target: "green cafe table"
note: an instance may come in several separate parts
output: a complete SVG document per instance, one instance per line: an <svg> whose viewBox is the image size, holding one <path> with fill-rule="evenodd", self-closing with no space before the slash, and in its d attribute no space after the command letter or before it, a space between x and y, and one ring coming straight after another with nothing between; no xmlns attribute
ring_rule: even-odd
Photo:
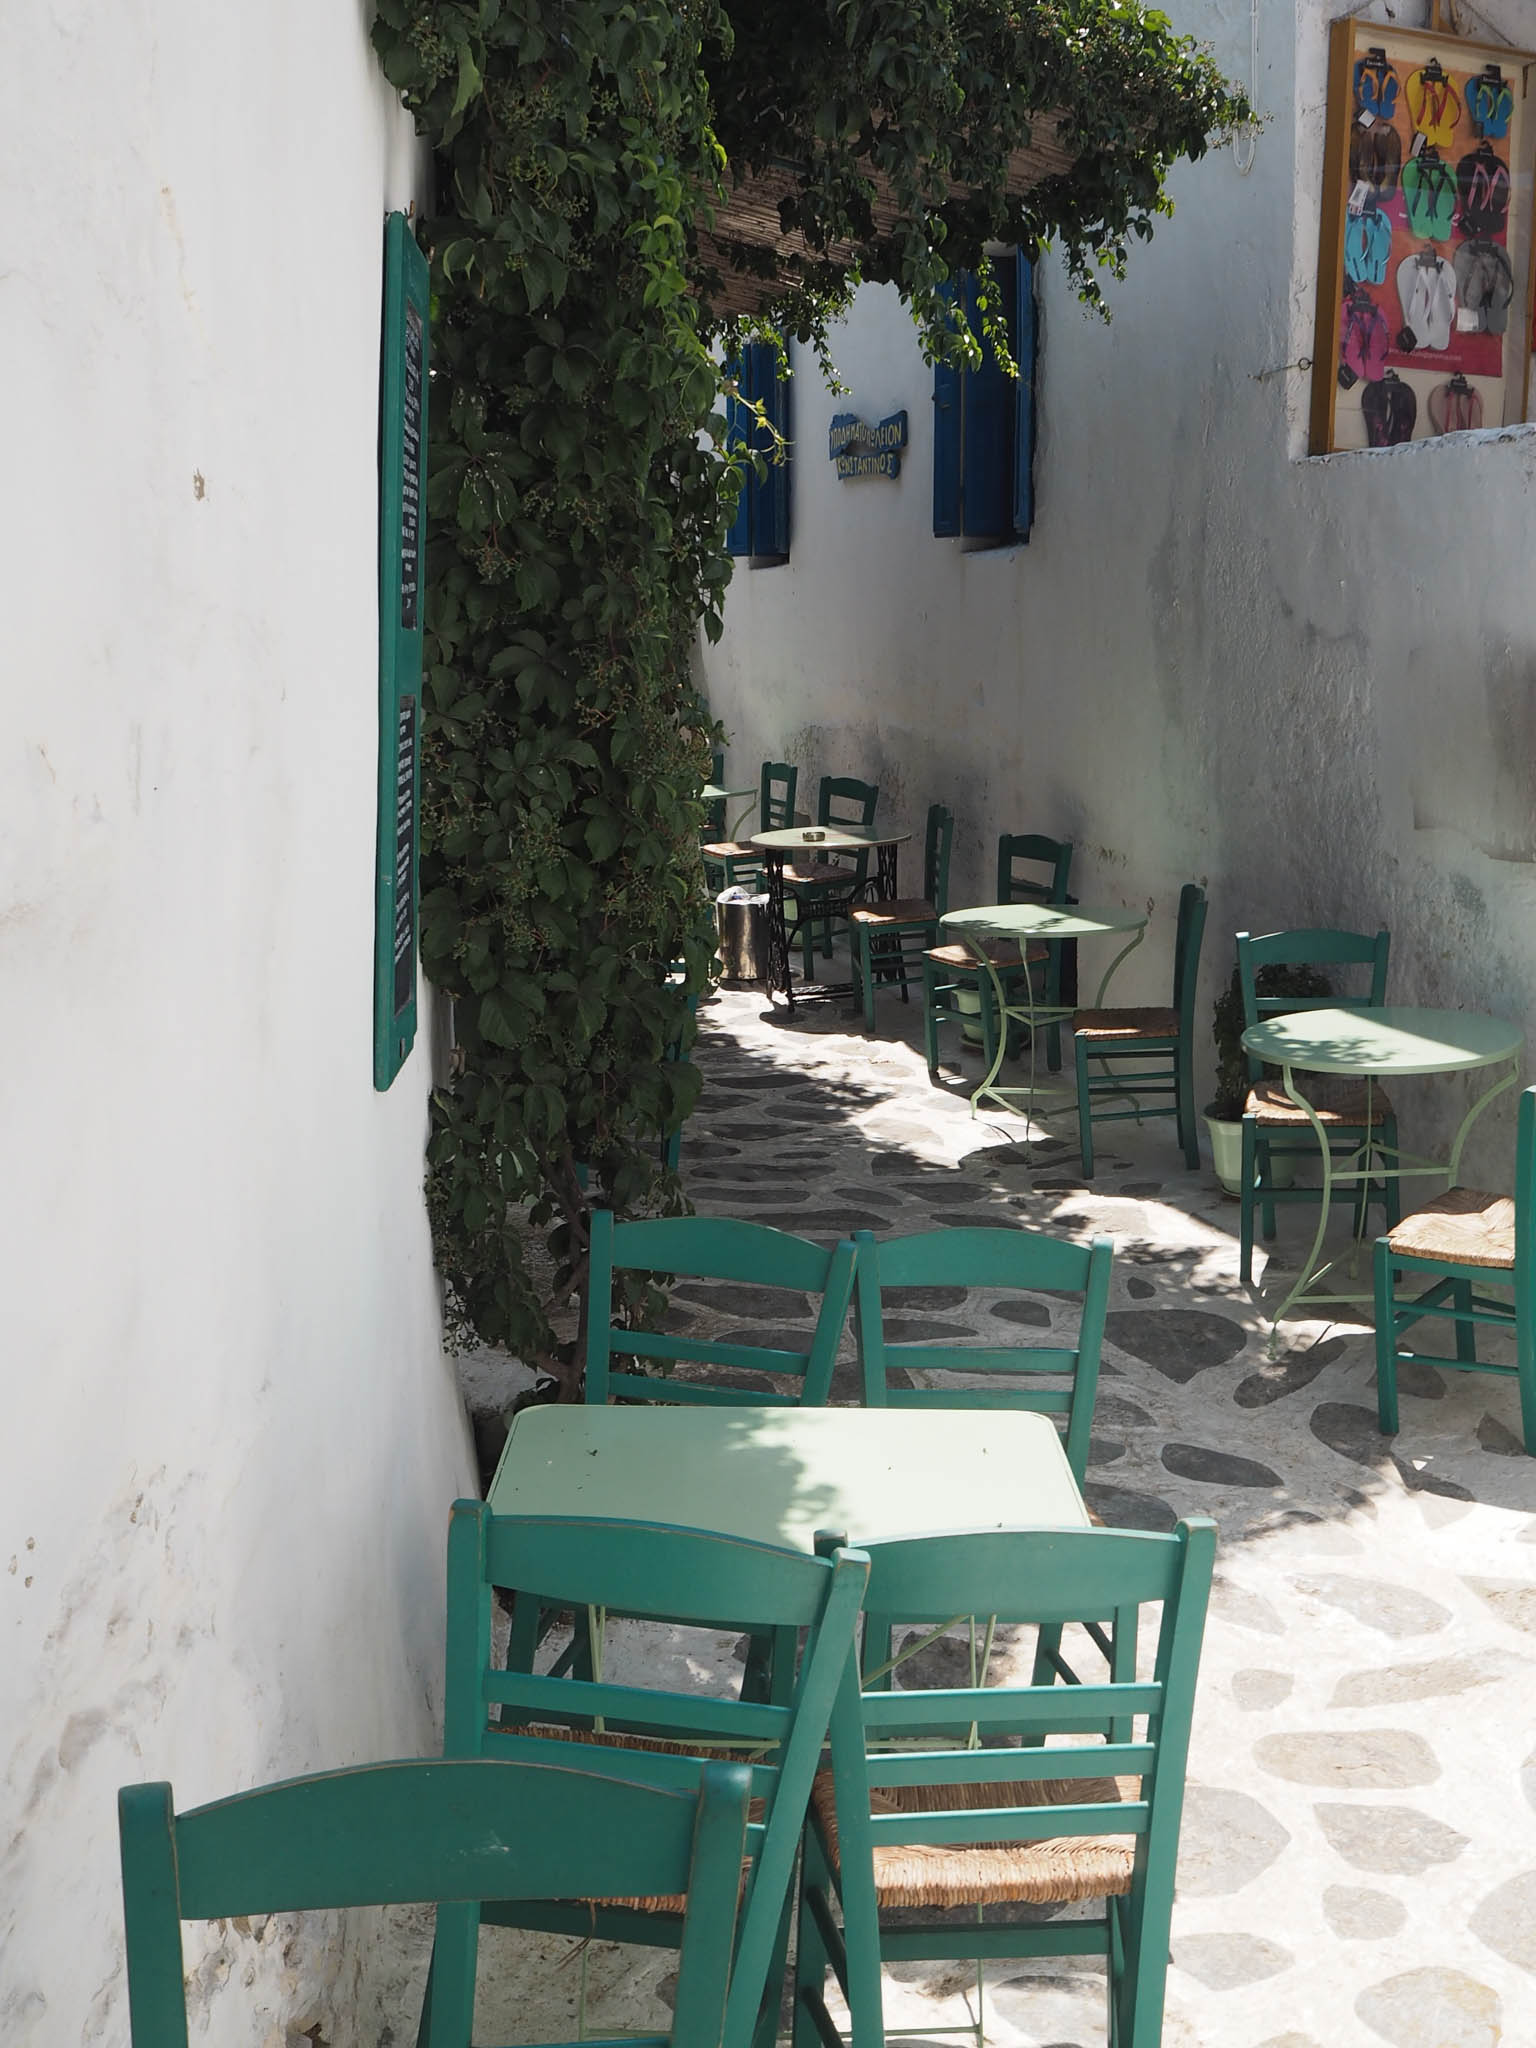
<svg viewBox="0 0 1536 2048"><path fill-rule="evenodd" d="M1102 1007L1109 982L1120 963L1141 943L1148 919L1145 913L1127 910L1105 910L1024 902L976 907L948 912L940 921L945 938L959 938L969 946L989 978L998 1018L997 1043L991 1066L970 1100L973 1115L986 1097L1008 1106L1022 1097L1028 1110L1076 1103L1075 1091L1059 1087L1047 1090L1037 1085L1035 1063L1039 1032L1049 1024L1070 1021L1073 1009L1036 1004L1031 977L1023 975L1024 1002L1007 1003L1001 978L987 951L988 940L1015 940L1024 959L1031 942L1130 936L1104 969L1092 1007ZM998 1078L1006 1052L1010 1020L1029 1026L1030 1076L1028 1085L999 1085Z"/></svg>
<svg viewBox="0 0 1536 2048"><path fill-rule="evenodd" d="M1524 1035L1517 1026L1489 1015L1451 1010L1388 1006L1377 1008L1314 1008L1274 1017L1247 1028L1241 1041L1246 1052L1281 1069L1284 1092L1309 1118L1318 1137L1322 1178L1319 1217L1312 1245L1292 1287L1274 1316L1276 1326L1294 1307L1320 1302L1368 1301L1370 1292L1343 1293L1315 1288L1332 1263L1320 1260L1334 1187L1388 1174L1398 1180L1427 1176L1455 1181L1467 1135L1482 1109L1516 1082ZM1399 1151L1390 1163L1369 1139L1339 1164L1328 1143L1325 1127L1293 1077L1299 1072L1377 1081L1435 1075L1502 1066L1509 1068L1473 1100L1459 1126L1447 1161L1438 1161Z"/></svg>
<svg viewBox="0 0 1536 2048"><path fill-rule="evenodd" d="M737 801L743 799L749 800L733 822L726 825L724 835L727 840L738 840L742 826L755 809L759 793L757 784L736 788L727 788L713 782L706 782L700 792L702 800L708 803Z"/></svg>
<svg viewBox="0 0 1536 2048"><path fill-rule="evenodd" d="M594 1406L553 1404L526 1409L515 1417L487 1498L493 1513L507 1515L582 1515L686 1525L795 1549L812 1549L818 1530L842 1532L852 1542L961 1529L1028 1526L1087 1527L1088 1516L1052 1420L1033 1412L713 1406Z"/></svg>
<svg viewBox="0 0 1536 2048"><path fill-rule="evenodd" d="M789 931L786 917L784 864L803 854L820 863L831 853L877 852L877 873L871 882L859 883L852 869L847 870L849 899L864 894L887 900L897 897L899 848L911 840L910 832L885 833L857 828L796 826L751 834L749 844L762 850L768 886L769 916L767 989L770 1001L775 994L783 994L791 1011L797 1001L830 1001L857 995L857 983L793 985Z"/></svg>

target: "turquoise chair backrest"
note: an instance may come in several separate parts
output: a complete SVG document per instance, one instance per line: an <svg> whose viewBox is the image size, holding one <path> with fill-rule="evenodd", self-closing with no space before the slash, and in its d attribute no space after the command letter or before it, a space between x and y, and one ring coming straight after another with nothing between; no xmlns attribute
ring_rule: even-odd
<svg viewBox="0 0 1536 2048"><path fill-rule="evenodd" d="M1190 1730L1215 1547L1214 1523L1192 1517L1168 1535L1098 1529L994 1530L869 1543L868 1611L939 1629L966 1615L1043 1626L1100 1622L1107 1613L1162 1603L1153 1675L1133 1683L946 1686L938 1691L874 1689L839 1697L831 1725L845 1918L868 1925L874 1903L867 1894L874 1850L911 1844L1033 1841L1117 1834L1137 1837L1131 1888L1121 1926L1128 1954L1166 1955ZM1027 1802L1014 1787L1086 1780L1081 1803ZM1139 1778L1139 1797L1107 1807L1090 1782L1115 1777ZM958 1796L920 1799L922 1814L899 1810L903 1789L953 1785ZM1111 2029L1112 2038L1127 2039L1133 1977ZM1104 1732L1130 1731L1144 1716L1142 1739L1096 1739ZM892 1794L872 1816L870 1790Z"/></svg>
<svg viewBox="0 0 1536 2048"><path fill-rule="evenodd" d="M720 2014L727 1998L751 1773L737 1762L696 1763L663 1781L651 1758L588 1751L509 1762L470 1759L388 1762L289 1780L176 1814L169 1783L128 1786L118 1795L131 2038L135 2048L188 2048L181 1922L368 1905L627 1895L687 1895L687 1916L671 2040L674 2048L720 2048Z"/></svg>
<svg viewBox="0 0 1536 2048"><path fill-rule="evenodd" d="M824 776L819 784L817 822L821 826L849 826L866 831L872 828L879 795L878 787L853 778Z"/></svg>
<svg viewBox="0 0 1536 2048"><path fill-rule="evenodd" d="M693 1216L617 1222L609 1211L591 1212L585 1394L587 1402L602 1404L612 1397L673 1403L824 1406L853 1290L853 1247L846 1241L829 1249L770 1226L739 1219ZM625 1272L718 1280L809 1295L819 1300L814 1331L804 1349L779 1342L754 1342L751 1328L731 1331L730 1342L615 1324L614 1276ZM640 1373L614 1363L629 1359L699 1362L786 1378L788 1387L757 1390ZM770 1327L765 1336L782 1340L787 1333Z"/></svg>
<svg viewBox="0 0 1536 2048"><path fill-rule="evenodd" d="M869 1231L856 1233L856 1321L866 1406L1022 1409L1065 1417L1065 1453L1080 1486L1085 1474L1113 1258L1112 1241L1099 1237L1089 1247L1043 1233L1010 1228L956 1227L878 1242ZM901 1315L900 1289L935 1286L993 1290L1045 1291L1082 1296L1075 1344L1015 1341L981 1345L893 1340L886 1335L886 1318ZM967 1375L1065 1379L1065 1386L1027 1385L904 1387L890 1384L894 1368ZM1020 1327L998 1318L1000 1330Z"/></svg>
<svg viewBox="0 0 1536 2048"><path fill-rule="evenodd" d="M763 1803L746 1828L752 1872L744 1898L733 2008L741 2001L740 2031L728 2024L727 2039L745 2043L755 2020L835 1695L849 1673L868 1570L866 1555L843 1547L820 1557L708 1531L602 1518L501 1516L480 1500L455 1502L450 1522L444 1743L447 1754L541 1757L562 1740L577 1747L596 1730L751 1754L752 1795ZM649 1617L708 1630L805 1631L804 1646L787 1704L605 1681L602 1671L601 1616ZM555 1608L584 1611L598 1620L597 1648L588 1673L573 1665L564 1676L531 1671L533 1644L517 1619ZM509 1669L498 1668L492 1653L495 1592L515 1595ZM692 1782L698 1759L656 1755L657 1775ZM642 1896L666 1889L607 1885L566 1896Z"/></svg>
<svg viewBox="0 0 1536 2048"><path fill-rule="evenodd" d="M787 763L765 761L762 765L760 783L759 829L763 831L785 829L793 827L798 775L797 766Z"/></svg>
<svg viewBox="0 0 1536 2048"><path fill-rule="evenodd" d="M999 902L1037 901L1058 904L1066 904L1073 849L1071 842L1061 842L1043 835L1005 833L999 836L997 898ZM1048 871L1040 875L1019 874L1020 866Z"/></svg>
<svg viewBox="0 0 1536 2048"><path fill-rule="evenodd" d="M1181 890L1176 935L1173 1006L1179 1014L1181 1036L1190 1044L1194 1030L1194 1014L1200 959L1207 913L1207 895L1196 883L1186 883Z"/></svg>
<svg viewBox="0 0 1536 2048"><path fill-rule="evenodd" d="M949 873L954 832L954 814L944 804L936 803L929 807L925 829L923 898L942 916L948 909Z"/></svg>
<svg viewBox="0 0 1536 2048"><path fill-rule="evenodd" d="M1246 1029L1268 1017L1319 1007L1374 1008L1384 1005L1391 935L1385 927L1373 934L1325 928L1301 928L1255 936L1243 931L1236 935L1237 966ZM1329 992L1307 995L1262 993L1259 983L1266 967L1308 967L1320 970L1360 965L1370 971L1365 994L1340 993L1332 985L1335 976L1328 975ZM1249 1073L1254 1082L1262 1078L1263 1062L1249 1058Z"/></svg>

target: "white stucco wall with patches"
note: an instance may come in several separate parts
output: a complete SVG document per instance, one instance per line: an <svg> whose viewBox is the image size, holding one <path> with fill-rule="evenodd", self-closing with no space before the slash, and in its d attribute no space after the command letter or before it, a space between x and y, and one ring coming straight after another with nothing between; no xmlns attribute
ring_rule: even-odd
<svg viewBox="0 0 1536 2048"><path fill-rule="evenodd" d="M1524 427L1320 460L1303 459L1309 378L1284 366L1312 353L1329 16L1324 0L1263 0L1256 103L1267 117L1248 176L1224 148L1172 179L1177 212L1134 252L1108 327L1083 314L1049 254L1042 263L1035 524L1029 546L973 554L931 534L932 386L909 321L889 289L863 289L833 349L849 395L826 393L805 350L797 357L793 545L788 566L736 571L720 643L701 657L711 705L732 734L731 779L746 782L766 756L797 760L804 808L825 771L878 780L882 819L914 828L902 879L917 888L925 807L944 798L958 813L952 903L991 899L998 832L1040 830L1075 841L1074 891L1083 901L1151 905L1149 937L1114 986L1119 1001L1168 1001L1177 890L1191 876L1209 883L1201 1055L1210 999L1231 968L1233 931L1317 923L1393 930L1392 997L1486 1010L1524 1022L1536 1012L1536 430ZM834 410L876 419L906 406L912 437L899 481L838 482L825 452ZM1208 42L1228 75L1248 83L1248 0L1174 0L1175 26ZM1401 1104L1426 1142L1454 1126L1467 1091L1443 1080L1400 1089ZM1508 1181L1513 1113L1486 1117L1468 1166ZM1486 0L1471 28L1536 43L1536 18L1522 0Z"/></svg>
<svg viewBox="0 0 1536 2048"><path fill-rule="evenodd" d="M55 1L14 14L6 42L12 101L0 140L0 319L6 375L4 735L0 742L0 1018L5 1416L0 1436L0 2037L12 2048L127 2042L114 1795L123 1781L170 1777L181 1805L318 1766L433 1750L439 1739L443 1543L450 1500L473 1485L467 1433L441 1334L422 1190L429 1031L386 1096L370 1085L377 717L377 395L383 214L422 194L425 163L368 44L368 10L344 0L238 8ZM323 1979L360 1955L293 1944L273 1926L265 1942L235 1929L213 1944L197 1996L228 1975L203 2039L285 2041L314 2024L335 2048L346 2038Z"/></svg>

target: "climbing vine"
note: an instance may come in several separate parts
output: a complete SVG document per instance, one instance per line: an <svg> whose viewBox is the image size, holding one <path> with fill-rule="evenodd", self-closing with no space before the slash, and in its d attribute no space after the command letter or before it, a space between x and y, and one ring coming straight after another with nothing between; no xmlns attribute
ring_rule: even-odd
<svg viewBox="0 0 1536 2048"><path fill-rule="evenodd" d="M1160 17L1114 0L1026 6L990 0L378 0L373 43L435 155L435 205L419 227L433 270L433 333L424 694L421 935L425 971L454 1003L455 1075L433 1095L427 1190L437 1253L458 1333L505 1344L574 1393L579 1374L567 1305L583 1271L589 1202L627 1212L681 1201L657 1149L694 1101L687 998L705 987L711 952L697 849L713 734L689 669L699 627L716 638L731 564L721 545L740 484L740 461L720 446L722 376L711 284L739 259L726 232L730 178L769 160L797 166L784 222L803 231L805 257L783 267L764 309L825 352L829 324L861 275L898 282L935 347L953 346L938 291L950 267L980 259L986 239L1057 239L1087 289L1162 208L1165 169L1247 110ZM1015 194L1007 164L1045 108L1077 168Z"/></svg>

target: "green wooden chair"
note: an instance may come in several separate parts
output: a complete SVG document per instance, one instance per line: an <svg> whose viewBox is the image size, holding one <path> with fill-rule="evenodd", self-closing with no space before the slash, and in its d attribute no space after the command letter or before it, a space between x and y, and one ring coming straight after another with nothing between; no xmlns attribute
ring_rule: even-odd
<svg viewBox="0 0 1536 2048"><path fill-rule="evenodd" d="M1235 940L1246 1028L1272 1016L1318 1007L1380 1008L1385 1002L1390 936L1384 928L1373 935L1332 929L1299 929L1256 936L1240 931ZM1259 1211L1266 1240L1275 1238L1275 1210L1278 1203L1317 1203L1322 1195L1319 1186L1276 1186L1275 1164L1316 1161L1319 1147L1312 1124L1286 1095L1279 1080L1266 1078L1262 1061L1249 1059L1250 1088L1243 1117L1240 1177L1240 1271L1243 1284L1251 1284L1255 1210ZM1398 1152L1397 1119L1389 1096L1379 1084L1307 1076L1301 1085L1327 1131L1331 1149L1347 1154L1366 1148L1391 1160ZM1365 994L1265 995L1255 986L1262 968L1277 964L1323 968L1362 967L1370 971ZM1400 1218L1399 1182L1389 1173L1380 1183L1358 1182L1355 1210L1357 1233L1363 1233L1369 1203L1382 1202L1390 1229Z"/></svg>
<svg viewBox="0 0 1536 2048"><path fill-rule="evenodd" d="M925 827L923 893L920 899L894 899L854 904L850 914L851 935L857 944L857 970L865 1031L873 1030L875 980L899 980L903 1003L908 1000L909 969L920 976L924 952L938 944L938 921L948 908L949 871L954 831L954 814L943 804L930 805Z"/></svg>
<svg viewBox="0 0 1536 2048"><path fill-rule="evenodd" d="M1112 1240L1098 1237L1088 1246L1027 1229L948 1228L880 1242L868 1231L856 1233L855 1322L866 1406L1029 1410L1062 1418L1065 1454L1079 1489L1085 1481L1113 1259ZM937 1286L1049 1293L1080 1299L1075 1343L1063 1343L1055 1331L1044 1342L977 1345L887 1338L886 1321L902 1316L902 1290ZM1116 1613L1107 1628L1096 1623L1090 1633L1114 1675L1134 1676L1136 1635L1134 1614ZM886 1664L889 1683L893 1629L905 1617L870 1610L865 1622L866 1661ZM1060 1631L1042 1630L1038 1649L1040 1679L1051 1669L1075 1682L1060 1654ZM892 1369L933 1375L939 1384L908 1386L891 1384ZM953 1383L965 1377L986 1379L981 1386Z"/></svg>
<svg viewBox="0 0 1536 2048"><path fill-rule="evenodd" d="M1171 1535L1091 1529L986 1531L870 1544L869 1606L918 1618L938 1630L968 1612L1058 1629L1122 1605L1162 1604L1153 1677L1082 1685L991 1683L984 1658L975 1685L934 1692L845 1688L833 1710L831 1771L817 1779L804 1852L796 1976L794 2048L833 2048L841 2039L826 2005L826 1970L832 1968L850 2007L852 2048L884 2048L880 1964L957 1957L984 1961L1079 1954L1105 1958L1112 2048L1155 2048L1159 2042L1188 1743L1214 1551L1215 1525L1203 1518L1182 1522ZM1015 1902L1100 1904L1091 1917L987 1920L986 1907Z"/></svg>
<svg viewBox="0 0 1536 2048"><path fill-rule="evenodd" d="M1086 1246L1041 1232L1005 1227L956 1227L878 1241L868 1230L856 1233L855 1322L866 1407L1019 1408L1065 1418L1065 1450L1079 1487L1084 1481L1113 1259L1113 1242L1102 1236ZM1018 1326L999 1322L1012 1341L994 1344L893 1340L886 1335L887 1320L902 1314L901 1290L939 1287L1055 1293L1080 1298L1076 1343L1062 1343L1054 1332L1043 1342L1025 1342ZM895 1369L986 1379L986 1385L893 1385L890 1376Z"/></svg>
<svg viewBox="0 0 1536 2048"><path fill-rule="evenodd" d="M1205 890L1190 882L1181 891L1177 920L1172 1004L1168 1009L1128 1007L1078 1010L1073 1017L1074 1052L1083 1174L1089 1180L1094 1173L1093 1123L1174 1116L1187 1167L1194 1171L1200 1163L1193 1076L1194 1009L1207 905ZM1134 1098L1132 1108L1094 1109L1096 1100ZM1169 1097L1173 1100L1145 1107L1147 1097ZM1125 1061L1137 1062L1136 1072L1115 1070ZM1100 1073L1090 1072L1090 1060L1099 1064Z"/></svg>
<svg viewBox="0 0 1536 2048"><path fill-rule="evenodd" d="M739 884L756 887L762 883L763 853L748 840L732 841L724 839L724 803L720 807L720 824L701 849L707 880L714 891ZM761 766L758 831L786 829L793 825L798 771L793 764L765 761Z"/></svg>
<svg viewBox="0 0 1536 2048"><path fill-rule="evenodd" d="M848 1684L868 1561L862 1552L838 1548L820 1557L705 1531L605 1519L494 1516L484 1502L463 1500L454 1505L449 1530L445 1750L449 1755L547 1759L554 1748L638 1749L684 1784L695 1783L701 1755L725 1753L749 1764L754 1803L747 1831L747 1872L725 2034L729 2048L773 2048L787 1940L793 1871L807 1804L838 1687ZM479 1926L513 1925L644 1946L677 1947L687 1932L685 1902L676 1885L605 1884L572 1889L559 1904L483 1890L479 1903L440 1907L433 1970L439 2008L452 2019L446 2048L466 2048ZM658 1619L708 1631L751 1629L784 1648L771 1701L667 1689L605 1678L609 1624L617 1617ZM587 1623L547 1672L535 1673L535 1616L565 1608ZM515 1596L505 1669L492 1655L496 1591Z"/></svg>
<svg viewBox="0 0 1536 2048"><path fill-rule="evenodd" d="M1376 1241L1374 1260L1378 1413L1382 1434L1395 1435L1399 1429L1397 1374L1399 1363L1421 1363L1453 1370L1485 1372L1518 1381L1524 1449L1536 1457L1536 1306L1531 1298L1536 1271L1536 1088L1527 1088L1519 1098L1514 1197L1455 1185L1403 1219ZM1455 1325L1455 1358L1410 1350L1399 1343L1403 1331L1429 1315L1449 1319ZM1514 1365L1478 1359L1475 1338L1479 1324L1511 1333L1515 1351ZM1435 1276L1423 1292L1401 1300L1395 1296L1398 1276ZM1479 1290L1491 1286L1513 1290L1510 1301L1489 1297Z"/></svg>
<svg viewBox="0 0 1536 2048"><path fill-rule="evenodd" d="M937 1078L939 1063L939 1028L976 1019L985 1063L990 1067L996 1044L997 1022L990 981L969 945L959 941L936 944L923 954L925 1050L930 1078ZM1067 904L1073 846L1042 835L1005 833L999 836L996 902L1033 902ZM1054 1007L1061 1006L1064 946L1061 942L1031 945L1023 955L1012 941L1001 940L988 943L988 951L1008 997L1023 975L1036 975L1040 1003ZM1052 1024L1046 1032L1047 1062L1051 1072L1061 1067L1060 1025Z"/></svg>
<svg viewBox="0 0 1536 2048"><path fill-rule="evenodd" d="M590 1403L645 1400L671 1403L825 1406L853 1289L853 1247L846 1241L829 1249L769 1226L739 1219L689 1216L617 1222L607 1210L592 1211L584 1398ZM814 1331L805 1349L782 1341L789 1333L767 1326L762 1342L697 1338L615 1321L615 1275L626 1273L717 1280L820 1297ZM632 1368L632 1360L704 1363L786 1381L786 1386L755 1386L649 1374Z"/></svg>
<svg viewBox="0 0 1536 2048"><path fill-rule="evenodd" d="M181 1922L370 1905L478 1901L486 1892L518 1901L610 1894L680 1894L686 1902L671 2033L647 2037L652 2048L722 2048L752 1773L741 1764L564 1751L545 1750L514 1762L467 1759L388 1762L276 1783L177 1814L166 1782L125 1787L118 1796L131 2040L135 2048L188 2048ZM431 1977L418 2038L422 2048L455 2048L470 2035L449 2030L455 2015L440 2012L443 1979Z"/></svg>
<svg viewBox="0 0 1536 2048"><path fill-rule="evenodd" d="M819 931L824 956L831 957L834 928L847 925L851 908L862 895L868 872L868 853L785 865L784 873L786 907L797 927L803 951L803 969L806 981L813 980L813 940ZM816 822L819 826L861 830L872 830L879 796L878 786L853 778L824 776L819 785Z"/></svg>
<svg viewBox="0 0 1536 2048"><path fill-rule="evenodd" d="M726 798L716 798L705 805L705 838L716 839L722 837L725 829L725 812ZM711 779L717 787L723 785L725 757L724 752L715 752L712 756Z"/></svg>

